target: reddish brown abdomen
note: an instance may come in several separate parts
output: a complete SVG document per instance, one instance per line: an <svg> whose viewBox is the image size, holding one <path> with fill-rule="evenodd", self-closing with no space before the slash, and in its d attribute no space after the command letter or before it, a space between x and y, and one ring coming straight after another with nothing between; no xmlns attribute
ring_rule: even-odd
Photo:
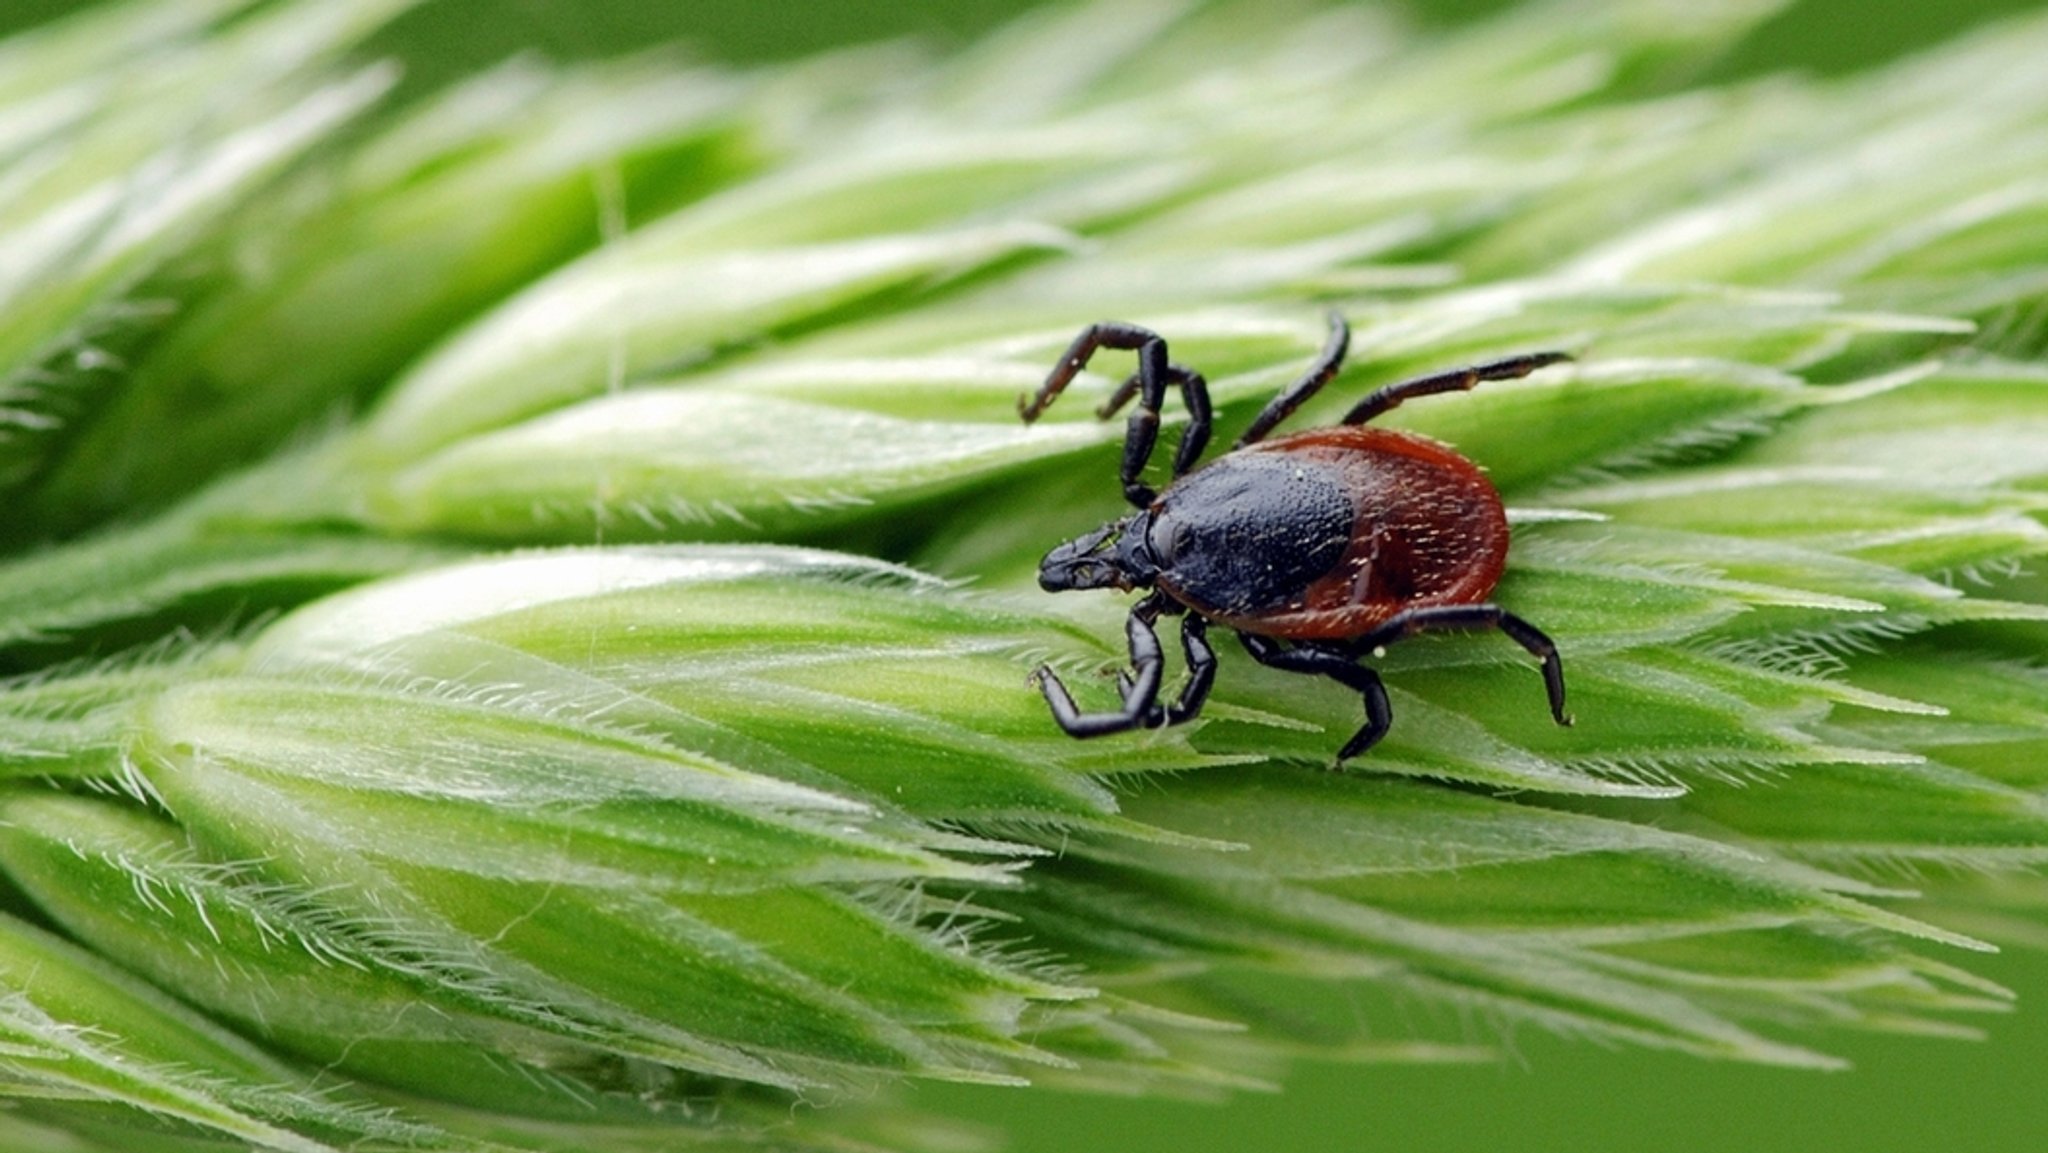
<svg viewBox="0 0 2048 1153"><path fill-rule="evenodd" d="M1299 639L1339 639L1363 635L1407 608L1483 602L1494 589L1504 569L1510 536L1498 493L1477 466L1438 442L1387 429L1341 426L1313 430L1265 442L1231 455L1280 454L1336 484L1353 506L1350 539L1335 562L1281 602L1238 614L1189 601L1191 606L1227 626L1251 633ZM1179 596L1164 573L1160 585Z"/></svg>

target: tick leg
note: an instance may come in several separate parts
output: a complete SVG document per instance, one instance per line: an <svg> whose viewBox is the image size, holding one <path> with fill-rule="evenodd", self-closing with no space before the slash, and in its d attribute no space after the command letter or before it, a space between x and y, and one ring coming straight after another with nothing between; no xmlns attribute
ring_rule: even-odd
<svg viewBox="0 0 2048 1153"><path fill-rule="evenodd" d="M1367 723L1339 750L1338 763L1363 753L1379 742L1392 725L1391 704L1377 671L1360 664L1349 654L1303 645L1289 648L1272 638L1241 632L1239 638L1249 653L1262 664L1287 671L1325 675L1362 694Z"/></svg>
<svg viewBox="0 0 2048 1153"><path fill-rule="evenodd" d="M1178 725L1197 718L1212 689L1216 670L1216 657L1206 637L1208 620L1191 614L1183 617L1181 631L1182 645L1190 676L1174 705L1164 708L1155 705L1148 717L1146 727ZM1138 682L1128 671L1120 671L1117 677L1120 693L1127 709L1130 705Z"/></svg>
<svg viewBox="0 0 2048 1153"><path fill-rule="evenodd" d="M1120 678L1123 700L1121 712L1081 713L1066 688L1049 666L1042 666L1031 675L1043 694L1057 723L1070 737L1089 738L1163 724L1164 712L1156 705L1164 670L1164 657L1154 623L1165 607L1164 598L1155 593L1134 606L1127 620L1127 636L1133 676L1127 679Z"/></svg>
<svg viewBox="0 0 2048 1153"><path fill-rule="evenodd" d="M1105 321L1088 326L1077 335L1035 394L1019 397L1019 412L1025 423L1033 423L1067 387L1096 351L1103 348L1123 350L1141 349L1151 343L1159 346L1159 363L1163 368L1165 360L1164 340L1149 329L1121 322Z"/></svg>
<svg viewBox="0 0 2048 1153"><path fill-rule="evenodd" d="M1205 377L1181 365L1168 365L1164 383L1179 387L1190 416L1175 453L1173 474L1176 478L1186 473L1200 456L1211 436L1212 412ZM1143 385L1141 371L1126 379L1096 413L1101 419L1109 419L1135 396L1142 395ZM1128 494L1136 477L1127 472L1123 480ZM1163 388L1152 406L1155 414L1163 400ZM1126 469L1130 464L1127 439ZM1149 497L1138 507L1149 507ZM1140 460L1138 466L1141 470L1145 462Z"/></svg>
<svg viewBox="0 0 2048 1153"><path fill-rule="evenodd" d="M1139 401L1127 419L1125 443L1119 476L1127 501L1138 509L1148 508L1156 498L1156 491L1144 484L1140 478L1155 446L1168 371L1167 352L1164 340L1156 340L1139 348Z"/></svg>
<svg viewBox="0 0 2048 1153"><path fill-rule="evenodd" d="M1111 395L1096 411L1097 419L1106 420L1113 418L1133 397L1138 395L1142 382L1139 372L1134 372L1115 389ZM1169 365L1169 373L1181 366Z"/></svg>
<svg viewBox="0 0 2048 1153"><path fill-rule="evenodd" d="M1324 387L1339 372L1348 347L1351 329L1341 315L1333 311L1329 314L1330 332L1323 349L1306 374L1297 380L1268 403L1232 447L1240 448L1259 441Z"/></svg>
<svg viewBox="0 0 2048 1153"><path fill-rule="evenodd" d="M1164 720L1167 725L1181 724L1197 717L1211 692L1216 674L1216 657L1206 638L1208 621L1191 613L1183 618L1181 630L1182 645L1189 671L1189 678L1176 703L1166 710Z"/></svg>
<svg viewBox="0 0 2048 1153"><path fill-rule="evenodd" d="M1455 391L1469 390L1483 382L1508 380L1523 377L1543 367L1573 360L1571 356L1562 352L1551 351L1523 355L1392 384L1375 391L1358 403L1343 419L1342 424L1355 425L1367 423L1409 399Z"/></svg>
<svg viewBox="0 0 2048 1153"><path fill-rule="evenodd" d="M1139 367L1133 378L1140 401L1128 419L1120 477L1127 500L1137 508L1150 507L1157 493L1139 479L1155 445L1165 390L1170 381L1180 384L1190 409L1191 421L1176 457L1177 475L1184 461L1191 461L1208 438L1210 418L1206 386L1199 375L1169 366L1166 341L1147 328L1116 322L1101 322L1084 329L1074 340L1034 396L1020 398L1019 411L1026 424L1036 420L1100 348L1136 349ZM1118 408L1128 397L1129 381L1112 397ZM1105 419L1115 408L1106 406Z"/></svg>
<svg viewBox="0 0 2048 1153"><path fill-rule="evenodd" d="M1551 712L1557 724L1568 727L1573 721L1565 706L1565 686L1560 658L1555 645L1544 633L1525 620L1492 603L1471 605L1432 606L1407 610L1372 632L1350 643L1354 651L1368 651L1426 631L1497 628L1542 662L1542 672Z"/></svg>

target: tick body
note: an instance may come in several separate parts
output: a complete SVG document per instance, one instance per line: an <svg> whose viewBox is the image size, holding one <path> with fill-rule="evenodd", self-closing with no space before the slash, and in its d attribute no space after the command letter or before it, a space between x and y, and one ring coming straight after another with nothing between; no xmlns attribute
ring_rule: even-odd
<svg viewBox="0 0 2048 1153"><path fill-rule="evenodd" d="M1214 681L1216 662L1206 636L1211 623L1234 630L1253 659L1276 668L1328 676L1362 694L1367 723L1340 749L1339 762L1370 749L1391 727L1391 707L1377 672L1358 662L1395 641L1427 630L1497 628L1541 660L1550 709L1557 724L1570 724L1557 649L1541 631L1488 600L1505 568L1510 535L1499 495L1478 467L1438 441L1366 425L1405 400L1518 377L1570 358L1558 352L1527 355L1386 386L1363 399L1338 425L1267 439L1269 433L1338 373L1348 342L1348 327L1333 314L1330 340L1308 372L1268 404L1228 454L1195 468L1210 433L1210 408L1202 376L1169 361L1164 339L1137 326L1107 323L1084 329L1037 393L1019 405L1026 422L1038 417L1099 348L1134 349L1139 368L1098 412L1105 420L1132 401L1120 479L1134 513L1052 550L1041 564L1040 583L1049 591L1085 588L1147 589L1126 625L1133 670L1120 678L1121 710L1083 714L1049 667L1034 673L1058 724L1073 737L1088 737L1184 722L1198 715ZM1140 479L1156 439L1160 408L1169 387L1180 390L1192 418L1175 453L1173 482L1157 493ZM1173 703L1159 702L1165 662L1155 622L1178 614L1189 679Z"/></svg>

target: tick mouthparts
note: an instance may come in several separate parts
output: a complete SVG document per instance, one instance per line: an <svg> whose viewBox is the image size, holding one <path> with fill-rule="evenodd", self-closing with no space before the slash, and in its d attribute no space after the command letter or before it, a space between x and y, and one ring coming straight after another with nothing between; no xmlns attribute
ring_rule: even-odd
<svg viewBox="0 0 2048 1153"><path fill-rule="evenodd" d="M1055 547L1040 561L1039 584L1047 591L1106 588L1126 590L1150 584L1158 569L1145 541L1144 513L1137 514Z"/></svg>
<svg viewBox="0 0 2048 1153"><path fill-rule="evenodd" d="M1111 583L1104 577L1112 567L1099 554L1114 525L1057 546L1048 552L1041 561L1039 579L1041 588L1050 592L1106 587Z"/></svg>

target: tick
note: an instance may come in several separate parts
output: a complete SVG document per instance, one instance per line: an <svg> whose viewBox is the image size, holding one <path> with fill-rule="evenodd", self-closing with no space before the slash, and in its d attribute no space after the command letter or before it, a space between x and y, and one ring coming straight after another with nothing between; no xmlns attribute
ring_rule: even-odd
<svg viewBox="0 0 2048 1153"><path fill-rule="evenodd" d="M1268 667L1329 677L1362 695L1366 722L1338 753L1339 762L1367 751L1391 728L1391 706L1379 674L1359 660L1422 632L1497 628L1540 660L1551 713L1558 725L1569 725L1561 661L1554 643L1536 627L1488 600L1504 570L1510 534L1498 492L1475 464L1433 439L1367 425L1404 401L1516 378L1572 358L1560 352L1533 353L1387 385L1358 402L1338 425L1267 439L1268 434L1338 374L1348 346L1349 327L1333 312L1329 340L1309 371L1270 401L1226 454L1195 468L1211 434L1211 407L1202 375L1170 361L1166 341L1152 330L1113 321L1090 325L1077 336L1035 394L1019 400L1027 424L1041 415L1099 349L1135 350L1138 366L1096 413L1107 420L1132 401L1119 474L1124 494L1136 512L1051 550L1041 562L1039 584L1048 591L1107 588L1150 591L1130 611L1126 629L1132 670L1119 675L1121 710L1083 714L1056 673L1043 665L1033 675L1062 730L1078 739L1178 724L1197 717L1214 683L1217 660L1206 636L1211 623L1234 630L1251 657ZM1178 388L1191 417L1174 453L1171 483L1157 492L1140 478L1153 452L1167 389ZM1163 616L1179 616L1189 678L1172 704L1159 703L1165 663L1155 624Z"/></svg>

